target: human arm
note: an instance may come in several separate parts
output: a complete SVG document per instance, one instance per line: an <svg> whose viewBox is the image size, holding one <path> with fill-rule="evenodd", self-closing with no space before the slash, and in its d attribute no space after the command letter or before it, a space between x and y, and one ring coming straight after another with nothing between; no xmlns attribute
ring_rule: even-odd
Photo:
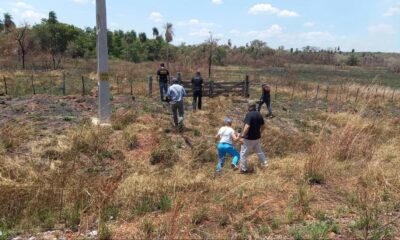
<svg viewBox="0 0 400 240"><path fill-rule="evenodd" d="M240 135L234 132L232 132L232 136L231 134L233 140L236 141L238 141L240 139Z"/></svg>
<svg viewBox="0 0 400 240"><path fill-rule="evenodd" d="M185 89L182 85L182 95L183 97L187 96L187 94Z"/></svg>
<svg viewBox="0 0 400 240"><path fill-rule="evenodd" d="M246 123L242 132L240 136L240 138L244 138L248 133L250 128L250 125Z"/></svg>

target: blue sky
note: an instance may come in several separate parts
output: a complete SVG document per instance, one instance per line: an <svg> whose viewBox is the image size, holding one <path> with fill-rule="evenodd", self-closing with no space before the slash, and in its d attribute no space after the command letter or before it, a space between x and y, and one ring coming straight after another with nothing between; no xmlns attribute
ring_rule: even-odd
<svg viewBox="0 0 400 240"><path fill-rule="evenodd" d="M254 39L264 40L270 46L276 48L282 45L286 48L301 48L308 45L324 48L340 46L342 50L348 51L353 48L359 51L367 51L400 52L400 0L270 0L266 1L256 0L107 0L108 29L134 30L138 32L146 32L148 37L152 37L152 28L157 27L161 33L163 25L167 22L173 23L175 34L173 44L179 44L183 42L190 44L204 42L208 37L210 32L222 43L226 43L230 38L234 46L242 45ZM56 12L60 21L83 27L95 25L95 9L94 0L0 0L0 13L9 12L17 24L38 22L52 10Z"/></svg>

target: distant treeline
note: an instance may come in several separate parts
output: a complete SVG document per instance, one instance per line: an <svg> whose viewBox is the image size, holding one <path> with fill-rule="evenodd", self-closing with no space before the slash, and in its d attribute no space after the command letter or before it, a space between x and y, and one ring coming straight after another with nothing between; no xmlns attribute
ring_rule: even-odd
<svg viewBox="0 0 400 240"><path fill-rule="evenodd" d="M243 46L233 46L230 39L225 44L211 37L201 44L193 45L182 44L178 46L169 43L173 40L174 32L172 23L167 23L164 27L162 35L157 27L152 29L152 36L148 36L143 32L138 33L133 30L127 32L120 30L108 31L109 58L125 60L130 62L163 61L178 62L195 65L222 65L227 64L257 66L283 66L289 63L339 65L349 65L354 66L358 65L369 66L387 67L400 73L399 54L367 53L347 52L342 52L339 46L331 49L321 49L311 46L307 46L301 49L286 49L282 46L277 49L270 48L265 41L254 40ZM31 26L27 24L20 26L15 25L10 14L6 13L0 23L0 56L4 59L0 63L2 67L8 67L17 61L20 68L37 68L56 69L62 67L62 58L77 58L90 59L96 57L96 28L81 29L72 25L59 22L56 13L51 10L47 19L42 19L41 23Z"/></svg>

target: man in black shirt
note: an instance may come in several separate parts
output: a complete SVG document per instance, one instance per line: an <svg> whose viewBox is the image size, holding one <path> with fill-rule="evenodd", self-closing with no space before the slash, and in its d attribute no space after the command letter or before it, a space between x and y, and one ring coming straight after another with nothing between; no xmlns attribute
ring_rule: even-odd
<svg viewBox="0 0 400 240"><path fill-rule="evenodd" d="M247 158L253 149L258 156L261 163L262 168L267 168L267 160L265 155L261 148L260 142L261 134L265 127L265 123L263 118L261 114L257 111L256 107L256 103L251 102L248 107L248 112L245 117L244 121L245 125L242 133L240 137L242 142L240 156L240 166L241 172L245 173L248 171L247 166Z"/></svg>
<svg viewBox="0 0 400 240"><path fill-rule="evenodd" d="M192 78L191 83L192 83L193 99L193 109L195 112L197 106L199 110L201 110L202 104L202 90L203 80L199 71L197 73L196 71L196 76Z"/></svg>
<svg viewBox="0 0 400 240"><path fill-rule="evenodd" d="M267 107L268 113L267 117L271 117L273 116L272 113L271 103L270 92L270 87L268 85L264 84L262 86L262 96L261 96L259 101L258 112L260 112L262 105L265 103Z"/></svg>
<svg viewBox="0 0 400 240"><path fill-rule="evenodd" d="M169 72L167 68L166 69L164 63L162 63L161 62L160 67L157 72L157 78L159 82L160 93L160 97L161 101L165 101L164 97L167 91L168 91L169 77Z"/></svg>

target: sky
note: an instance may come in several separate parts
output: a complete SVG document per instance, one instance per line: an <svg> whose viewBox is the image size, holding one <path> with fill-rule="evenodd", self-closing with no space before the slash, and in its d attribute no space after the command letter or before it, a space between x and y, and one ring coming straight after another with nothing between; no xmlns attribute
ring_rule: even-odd
<svg viewBox="0 0 400 240"><path fill-rule="evenodd" d="M270 47L277 48L282 45L286 49L295 48L301 48L308 45L326 49L340 46L342 51L349 51L353 48L357 51L390 52L400 53L400 0L260 0L107 0L107 21L109 30L133 30L146 33L148 37L152 37L152 28L156 26L163 35L163 27L167 21L173 24L175 34L173 44L178 45L182 43L191 44L201 43L207 40L211 34L222 44L226 44L229 38L233 45L241 46L255 39L264 40ZM15 23L19 25L25 22L30 24L39 23L41 19L47 17L49 11L55 11L59 20L82 28L95 26L95 0L0 0L0 14L7 12L12 15Z"/></svg>

